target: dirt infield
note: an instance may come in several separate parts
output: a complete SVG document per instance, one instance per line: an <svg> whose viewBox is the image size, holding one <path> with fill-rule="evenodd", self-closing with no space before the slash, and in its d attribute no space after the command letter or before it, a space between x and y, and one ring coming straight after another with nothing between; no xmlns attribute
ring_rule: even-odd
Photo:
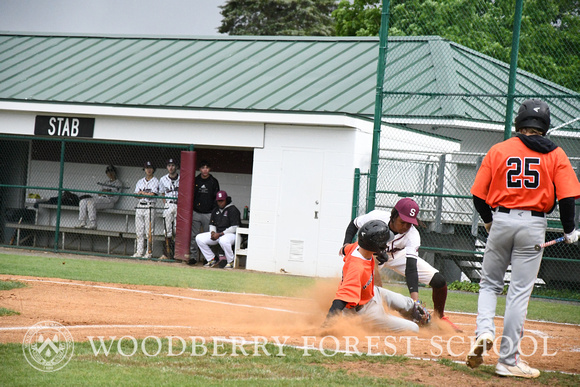
<svg viewBox="0 0 580 387"><path fill-rule="evenodd" d="M216 337L235 340L239 336L250 342L264 339L274 343L274 336L282 343L302 348L305 352L323 349L328 354L345 350L352 352L410 356L415 358L434 359L444 358L463 362L474 336L475 316L470 314L447 314L464 330L458 334L445 324L437 321L417 334L394 334L364 330L356 320L343 321L330 331L324 331L319 328L330 303L328 289L316 290L319 299L279 297L164 287L123 285L6 275L0 275L0 280L23 281L29 286L0 292L0 306L20 312L20 315L0 317L0 343L21 342L28 328L41 321L56 321L67 327L76 341L87 341L90 336L118 337L131 336L136 338L178 336L187 340L192 336L202 337L209 341ZM580 327L576 325L527 321L522 347L524 358L533 366L543 370L551 370L580 373ZM373 375L385 371L368 363L368 373ZM484 363L495 364L497 357L493 350ZM499 377L496 385L519 384ZM497 317L498 337L501 333L503 320ZM344 367L354 367L350 362Z"/></svg>

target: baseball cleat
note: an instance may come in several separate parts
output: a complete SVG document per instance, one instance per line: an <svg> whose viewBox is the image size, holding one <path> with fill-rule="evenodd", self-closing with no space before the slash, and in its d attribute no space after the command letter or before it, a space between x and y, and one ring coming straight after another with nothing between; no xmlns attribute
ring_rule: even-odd
<svg viewBox="0 0 580 387"><path fill-rule="evenodd" d="M219 262L219 260L214 258L215 259L211 259L213 260L207 262L204 266L205 267L212 267Z"/></svg>
<svg viewBox="0 0 580 387"><path fill-rule="evenodd" d="M231 263L227 263L225 267L225 269L232 269L234 268L233 263L234 262L229 262Z"/></svg>
<svg viewBox="0 0 580 387"><path fill-rule="evenodd" d="M503 376L507 376L527 378L535 378L540 376L540 370L530 367L525 361L521 360L514 366L509 366L505 364L498 362L496 366L496 374Z"/></svg>
<svg viewBox="0 0 580 387"><path fill-rule="evenodd" d="M148 253L144 255L143 258L147 259L151 259L152 258L152 254Z"/></svg>
<svg viewBox="0 0 580 387"><path fill-rule="evenodd" d="M84 224L80 224L76 226L74 227L76 228L84 228L87 226Z"/></svg>
<svg viewBox="0 0 580 387"><path fill-rule="evenodd" d="M452 322L451 322L447 316L443 316L442 318L441 316L441 321L443 321L449 324L456 332L461 333L463 332L459 327Z"/></svg>
<svg viewBox="0 0 580 387"><path fill-rule="evenodd" d="M143 255L139 253L136 253L131 257L136 258L141 258L142 256Z"/></svg>
<svg viewBox="0 0 580 387"><path fill-rule="evenodd" d="M493 337L491 333L483 333L477 338L468 355L466 359L466 365L473 369L479 367L483 362L483 353L491 349L493 345Z"/></svg>

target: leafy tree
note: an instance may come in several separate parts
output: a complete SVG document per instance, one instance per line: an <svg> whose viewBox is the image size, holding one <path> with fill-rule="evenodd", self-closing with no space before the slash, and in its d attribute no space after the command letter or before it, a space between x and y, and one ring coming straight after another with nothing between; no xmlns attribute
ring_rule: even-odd
<svg viewBox="0 0 580 387"><path fill-rule="evenodd" d="M391 0L389 27L389 36L414 36L437 35L493 57L509 64L510 60L515 1L509 0ZM576 91L580 91L580 82L577 77L580 72L580 0L525 0L523 8L518 67ZM379 34L382 0L341 0L333 15L336 20L336 30L338 36L375 36Z"/></svg>
<svg viewBox="0 0 580 387"><path fill-rule="evenodd" d="M221 7L222 23L217 31L231 35L278 35L301 36L335 36L334 23L331 14L336 8L336 0L229 0Z"/></svg>
<svg viewBox="0 0 580 387"><path fill-rule="evenodd" d="M377 36L379 33L381 18L382 1L372 0L354 0L354 2L347 0L341 0L338 5L337 9L332 13L336 21L336 32L338 36Z"/></svg>

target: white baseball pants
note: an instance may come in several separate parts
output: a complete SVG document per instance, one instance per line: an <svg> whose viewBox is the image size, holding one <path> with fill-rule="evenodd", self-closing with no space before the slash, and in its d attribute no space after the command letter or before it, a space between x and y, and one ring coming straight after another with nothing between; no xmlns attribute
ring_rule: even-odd
<svg viewBox="0 0 580 387"><path fill-rule="evenodd" d="M398 316L392 315L386 312L384 308L385 303L389 309L399 312L404 315L412 313L414 305L414 301L409 297L404 296L398 293L380 287L374 286L374 297L359 310L357 314L363 316L364 320L377 329L398 332L404 331L419 332L419 326L414 322ZM354 311L345 309L346 313Z"/></svg>
<svg viewBox="0 0 580 387"><path fill-rule="evenodd" d="M104 209L109 209L114 207L116 201L113 197L101 196L94 197L83 199L79 202L79 222L81 225L85 225L91 228L96 228L97 214L97 210ZM88 224L87 221L87 216L88 218Z"/></svg>
<svg viewBox="0 0 580 387"><path fill-rule="evenodd" d="M166 237L170 238L175 235L176 229L176 225L177 203L170 203L166 202L163 214Z"/></svg>
<svg viewBox="0 0 580 387"><path fill-rule="evenodd" d="M211 240L211 232L205 232L197 235L195 239L199 249L203 254L206 260L210 261L215 258L215 255L209 246L214 246L219 243L225 254L228 263L234 262L234 257L233 246L235 242L236 235L233 233L229 233L225 234L216 240Z"/></svg>
<svg viewBox="0 0 580 387"><path fill-rule="evenodd" d="M405 276L406 263L407 259L405 250L400 250L393 254L393 258L388 261L379 267L386 267L394 271L403 276ZM428 285L431 281L433 277L438 270L433 267L423 259L417 256L417 266L418 278L419 282Z"/></svg>
<svg viewBox="0 0 580 387"><path fill-rule="evenodd" d="M136 253L141 256L143 256L145 252L146 246L148 251L153 249L152 242L148 240L149 232L149 227L151 227L153 237L154 223L154 208L150 207L140 207L136 209L135 221L136 237Z"/></svg>

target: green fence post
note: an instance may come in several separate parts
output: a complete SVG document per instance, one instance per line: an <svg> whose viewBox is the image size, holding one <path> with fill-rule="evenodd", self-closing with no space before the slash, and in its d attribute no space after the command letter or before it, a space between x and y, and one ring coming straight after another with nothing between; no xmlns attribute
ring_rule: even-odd
<svg viewBox="0 0 580 387"><path fill-rule="evenodd" d="M517 67L521 21L523 5L523 0L516 0L516 6L514 16L514 22L512 42L512 46L510 68L508 87L508 91L506 107L506 116L504 134L504 140L511 138L511 133L515 87L517 72Z"/></svg>
<svg viewBox="0 0 580 387"><path fill-rule="evenodd" d="M381 23L379 37L379 53L377 69L377 77L374 116L373 139L369 180L369 193L367 199L367 212L374 210L375 206L377 178L379 161L379 155L380 137L382 117L384 76L386 60L388 39L388 30L389 16L390 0L383 0L381 18Z"/></svg>
<svg viewBox="0 0 580 387"><path fill-rule="evenodd" d="M359 200L360 192L360 179L361 177L359 168L355 168L354 182L353 193L353 201L351 218L353 219L357 217L358 215Z"/></svg>
<svg viewBox="0 0 580 387"><path fill-rule="evenodd" d="M478 233L479 217L479 213L473 207L473 214L472 221L471 234L476 237L477 237ZM476 160L476 169L475 167L476 174L479 169L483 160L483 156L478 156Z"/></svg>
<svg viewBox="0 0 580 387"><path fill-rule="evenodd" d="M443 200L444 192L445 172L446 164L446 154L444 153L440 156L438 165L437 176L437 180L436 193L438 194L436 198L436 208L434 228L435 232L442 232L443 229L442 224Z"/></svg>
<svg viewBox="0 0 580 387"><path fill-rule="evenodd" d="M58 253L58 246L60 223L61 214L62 196L63 187L64 167L64 163L65 149L66 141L62 139L61 144L60 167L59 183L58 190L57 208L55 230L54 247L54 251Z"/></svg>

